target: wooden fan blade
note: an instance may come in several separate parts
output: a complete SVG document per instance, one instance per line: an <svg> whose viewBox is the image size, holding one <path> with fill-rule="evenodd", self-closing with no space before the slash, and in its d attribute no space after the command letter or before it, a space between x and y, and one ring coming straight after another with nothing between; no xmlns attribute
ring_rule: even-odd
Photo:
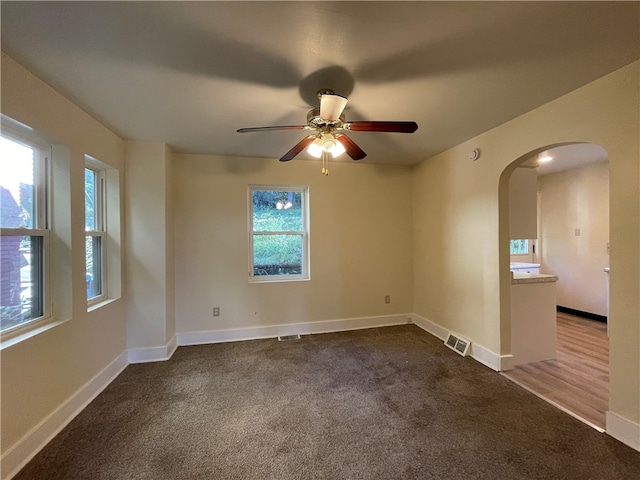
<svg viewBox="0 0 640 480"><path fill-rule="evenodd" d="M357 121L344 124L343 128L347 130L354 131L379 132L413 133L417 130L418 126L416 122L396 121Z"/></svg>
<svg viewBox="0 0 640 480"><path fill-rule="evenodd" d="M285 162L291 160L306 148L309 144L313 142L316 137L315 135L310 135L299 142L289 151L284 155L280 159L281 162Z"/></svg>
<svg viewBox="0 0 640 480"><path fill-rule="evenodd" d="M347 136L343 134L336 134L335 136L337 141L338 141L343 145L345 149L347 154L354 160L359 160L365 158L367 154L351 139Z"/></svg>
<svg viewBox="0 0 640 480"><path fill-rule="evenodd" d="M334 94L322 94L320 97L320 117L326 121L335 121L339 119L347 103L347 98Z"/></svg>
<svg viewBox="0 0 640 480"><path fill-rule="evenodd" d="M309 125L298 125L294 126L274 126L256 127L242 128L237 130L238 133L254 132L258 131L281 130L298 130L309 129Z"/></svg>

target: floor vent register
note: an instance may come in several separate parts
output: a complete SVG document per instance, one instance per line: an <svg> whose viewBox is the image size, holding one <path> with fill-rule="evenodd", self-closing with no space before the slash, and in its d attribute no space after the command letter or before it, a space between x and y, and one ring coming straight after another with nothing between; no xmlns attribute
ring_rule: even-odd
<svg viewBox="0 0 640 480"><path fill-rule="evenodd" d="M471 342L456 335L451 333L450 332L445 341L445 345L458 353L463 356L467 356L470 346Z"/></svg>

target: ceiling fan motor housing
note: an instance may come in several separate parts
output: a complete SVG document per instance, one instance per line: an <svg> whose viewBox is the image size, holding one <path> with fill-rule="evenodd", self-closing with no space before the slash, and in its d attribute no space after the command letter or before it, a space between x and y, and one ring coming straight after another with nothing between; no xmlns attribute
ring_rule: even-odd
<svg viewBox="0 0 640 480"><path fill-rule="evenodd" d="M307 122L310 127L320 130L329 132L342 127L346 118L343 112L338 119L334 121L324 120L320 115L320 108L316 107L308 112L307 117Z"/></svg>
<svg viewBox="0 0 640 480"><path fill-rule="evenodd" d="M322 95L335 95L335 93L333 90L326 88L318 90L316 95L318 99L320 99Z"/></svg>

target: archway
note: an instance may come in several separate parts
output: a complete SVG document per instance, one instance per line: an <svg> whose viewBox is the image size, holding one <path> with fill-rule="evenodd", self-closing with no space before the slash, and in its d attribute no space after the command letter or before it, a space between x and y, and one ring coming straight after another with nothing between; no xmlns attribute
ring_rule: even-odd
<svg viewBox="0 0 640 480"><path fill-rule="evenodd" d="M510 312L501 321L502 344L512 354L507 376L534 393L600 430L604 430L606 412L608 408L608 341L606 324L593 320L605 320L608 315L608 285L603 267L609 267L608 249L609 243L609 175L606 151L598 145L581 142L567 142L561 144L545 145L515 159L502 171L499 188L500 208L499 224L500 280L508 282L501 298L501 312ZM522 209L514 186L520 177L533 182L533 199L524 197L526 202L533 203L533 228L524 229L526 237L518 237L520 216L530 216L531 209ZM527 269L535 274L542 263L541 276L515 273L516 280L512 281L513 272L522 272L517 263L524 255L511 257L515 253L527 253L509 251L510 239L527 238L518 244L540 246ZM553 278L543 274L558 275L563 282L541 284ZM538 163L542 156L554 158L550 164ZM537 297L544 288L548 297ZM559 310L556 337L556 304ZM541 211L543 222L546 215L545 229L541 228ZM525 190L530 189L526 183L518 185Z"/></svg>

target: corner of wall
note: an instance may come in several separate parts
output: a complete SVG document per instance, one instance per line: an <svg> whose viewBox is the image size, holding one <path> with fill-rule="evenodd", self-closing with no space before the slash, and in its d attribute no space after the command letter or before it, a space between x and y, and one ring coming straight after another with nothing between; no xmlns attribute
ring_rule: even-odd
<svg viewBox="0 0 640 480"><path fill-rule="evenodd" d="M498 355L485 347L475 342L471 342L470 355L473 359L495 371L500 371L507 370L512 368L512 360L511 355ZM449 330L423 317L414 313L412 316L413 323L427 332L443 341L448 337Z"/></svg>
<svg viewBox="0 0 640 480"><path fill-rule="evenodd" d="M153 347L146 347L129 349L127 353L128 363L132 364L139 363L145 363L169 360L175 352L177 348L177 342L175 334L167 344Z"/></svg>
<svg viewBox="0 0 640 480"><path fill-rule="evenodd" d="M606 433L630 447L640 452L640 425L622 417L610 411L606 411Z"/></svg>

